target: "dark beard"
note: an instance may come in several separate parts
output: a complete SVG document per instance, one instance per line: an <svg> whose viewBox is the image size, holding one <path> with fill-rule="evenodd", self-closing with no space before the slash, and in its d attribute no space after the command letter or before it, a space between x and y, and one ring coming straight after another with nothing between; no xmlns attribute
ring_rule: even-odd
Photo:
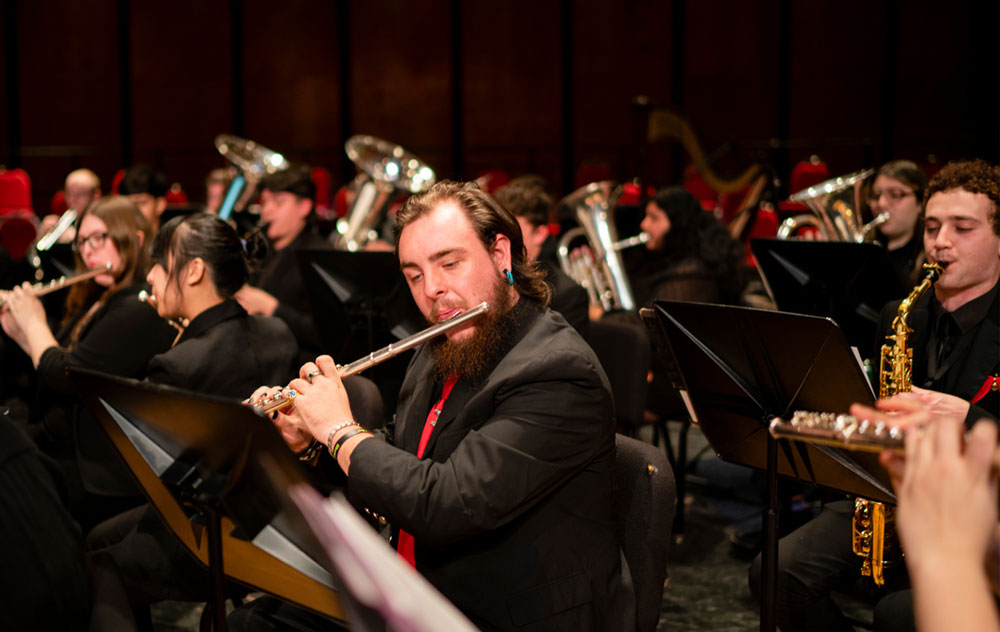
<svg viewBox="0 0 1000 632"><path fill-rule="evenodd" d="M490 301L490 309L477 323L473 335L467 339L456 342L442 336L432 342L432 346L435 356L435 373L440 382L455 374L474 383L482 379L505 349L515 324L513 304L507 285L503 280L498 278Z"/></svg>

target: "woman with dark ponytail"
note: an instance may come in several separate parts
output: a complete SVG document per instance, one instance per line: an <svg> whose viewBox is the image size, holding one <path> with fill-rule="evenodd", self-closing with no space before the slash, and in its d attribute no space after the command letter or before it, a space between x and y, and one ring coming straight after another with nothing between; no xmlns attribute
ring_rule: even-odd
<svg viewBox="0 0 1000 632"><path fill-rule="evenodd" d="M152 245L153 266L147 275L160 317L188 323L173 348L153 358L147 370L148 380L201 392L243 400L264 378L270 383L282 383L296 374L298 347L294 336L285 323L277 318L249 315L232 297L248 280L251 267L262 259L267 249L266 240L258 231L241 240L233 228L215 215L198 213L173 219L160 228Z"/></svg>

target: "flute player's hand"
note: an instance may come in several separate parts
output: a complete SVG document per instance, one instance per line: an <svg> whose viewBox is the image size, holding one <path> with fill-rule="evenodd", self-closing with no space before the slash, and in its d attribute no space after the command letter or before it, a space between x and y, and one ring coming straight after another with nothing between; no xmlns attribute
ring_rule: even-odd
<svg viewBox="0 0 1000 632"><path fill-rule="evenodd" d="M303 422L299 419L294 403L270 414L270 418L286 443L292 451L297 453L303 451L310 445L312 438L311 434L303 428ZM284 391L284 387L276 386L262 386L255 390L251 397L243 401L244 404L253 406L262 399L270 399Z"/></svg>
<svg viewBox="0 0 1000 632"><path fill-rule="evenodd" d="M295 408L303 428L319 441L326 444L330 430L334 427L353 419L347 394L334 361L329 355L322 355L316 359L315 363L309 361L300 368L300 377L289 384L298 394L295 400Z"/></svg>

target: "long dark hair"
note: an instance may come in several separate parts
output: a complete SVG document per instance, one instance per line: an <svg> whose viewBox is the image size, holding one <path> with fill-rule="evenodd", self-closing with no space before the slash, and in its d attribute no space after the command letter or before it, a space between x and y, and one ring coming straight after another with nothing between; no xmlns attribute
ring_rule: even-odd
<svg viewBox="0 0 1000 632"><path fill-rule="evenodd" d="M717 280L723 297L728 302L738 302L746 284L745 274L743 266L744 254L743 246L731 236L726 228L711 212L705 211L698 200L688 191L680 187L669 187L658 190L646 203L653 202L665 212L670 222L670 228L664 237L662 246L658 253L665 265L696 257Z"/></svg>
<svg viewBox="0 0 1000 632"><path fill-rule="evenodd" d="M120 257L122 268L112 285L105 289L92 280L74 285L70 288L66 301L66 313L62 323L66 324L79 316L78 312L98 297L97 302L102 303L115 292L145 278L150 262L145 245L152 232L148 221L134 204L123 196L109 196L94 200L84 210L77 223L78 228L86 216L92 215L104 223L108 232L107 238L111 240ZM81 330L94 312L90 311L87 315L77 321L71 333L71 346L75 343ZM76 273L86 272L86 266L79 253L75 251Z"/></svg>
<svg viewBox="0 0 1000 632"><path fill-rule="evenodd" d="M158 232L152 246L152 259L167 271L172 282L176 283L180 273L189 262L197 258L203 259L211 280L220 296L230 299L247 281L252 268L262 260L267 250L266 238L258 231L251 232L243 241L229 224L215 215L206 213L196 213L171 219ZM168 258L172 265L168 268Z"/></svg>

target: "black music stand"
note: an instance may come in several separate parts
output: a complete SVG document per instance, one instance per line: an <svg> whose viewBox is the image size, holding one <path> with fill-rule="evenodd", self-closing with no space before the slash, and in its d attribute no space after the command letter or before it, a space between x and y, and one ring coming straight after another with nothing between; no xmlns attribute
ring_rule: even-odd
<svg viewBox="0 0 1000 632"><path fill-rule="evenodd" d="M846 412L852 402L871 404L875 395L837 325L829 319L747 308L705 304L656 301L655 306L663 331L652 338L666 338L667 348L660 353L676 385L680 387L691 416L722 459L768 471L768 505L764 514L765 542L763 557L761 630L774 630L774 595L778 539L777 508L777 478L778 474L880 501L895 502L889 478L874 454L849 452L826 446L772 439L767 429L774 416L787 418L796 410Z"/></svg>
<svg viewBox="0 0 1000 632"><path fill-rule="evenodd" d="M873 243L829 242L769 239L751 239L750 246L768 291L781 311L833 318L851 344L865 351L871 349L877 339L879 314L883 306L890 301L904 297L906 293L883 247Z"/></svg>
<svg viewBox="0 0 1000 632"><path fill-rule="evenodd" d="M167 527L213 575L213 628L218 632L226 629L224 578L227 577L342 622L348 618L365 620L371 616L340 589L340 581L324 567L325 553L312 536L290 526L288 515L281 508L288 484L305 484L305 473L269 420L252 408L227 400L80 369L70 370L71 380Z"/></svg>
<svg viewBox="0 0 1000 632"><path fill-rule="evenodd" d="M424 329L428 324L416 306L400 269L397 257L391 252L354 252L335 250L303 250L298 253L299 263L317 320L317 327L325 347L337 361L344 363L367 355L372 351ZM396 400L411 353L406 353L370 370L366 375L378 384L388 414L394 411Z"/></svg>
<svg viewBox="0 0 1000 632"><path fill-rule="evenodd" d="M315 312L322 315L318 324L325 347L343 355L346 346L356 340L360 351L369 352L382 344L411 335L426 327L426 323L416 306L400 271L397 257L391 252L354 252L322 249L298 251L299 263Z"/></svg>

